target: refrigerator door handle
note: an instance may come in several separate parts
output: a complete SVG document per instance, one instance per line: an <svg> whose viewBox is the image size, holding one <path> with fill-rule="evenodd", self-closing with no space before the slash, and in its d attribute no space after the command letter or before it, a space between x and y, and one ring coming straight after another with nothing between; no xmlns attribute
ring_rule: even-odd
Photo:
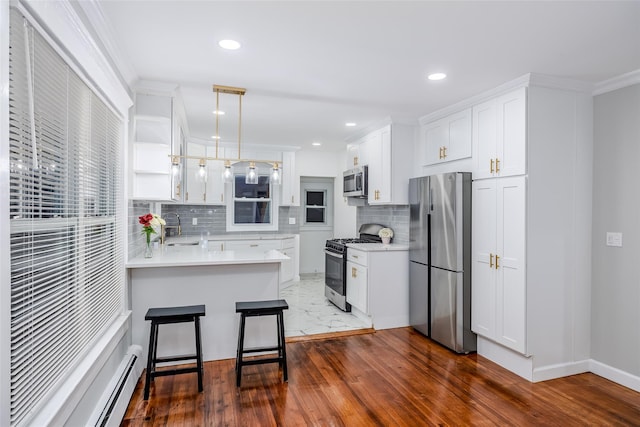
<svg viewBox="0 0 640 427"><path fill-rule="evenodd" d="M433 203L432 188L429 188L429 195L428 193L429 201L428 205L429 207L429 211L433 211L434 207L433 208Z"/></svg>

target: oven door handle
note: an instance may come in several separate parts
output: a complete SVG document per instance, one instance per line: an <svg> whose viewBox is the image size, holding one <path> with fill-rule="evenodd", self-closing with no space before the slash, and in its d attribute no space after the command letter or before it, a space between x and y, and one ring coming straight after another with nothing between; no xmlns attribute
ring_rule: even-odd
<svg viewBox="0 0 640 427"><path fill-rule="evenodd" d="M342 256L344 255L335 253L325 250L324 249L325 254L329 255L333 257L342 259L344 257Z"/></svg>

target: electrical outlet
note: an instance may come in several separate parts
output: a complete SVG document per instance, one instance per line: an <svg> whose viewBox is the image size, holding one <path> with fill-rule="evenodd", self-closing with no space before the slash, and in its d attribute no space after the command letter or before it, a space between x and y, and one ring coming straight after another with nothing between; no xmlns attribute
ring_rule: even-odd
<svg viewBox="0 0 640 427"><path fill-rule="evenodd" d="M196 226L198 224L198 220L197 218L193 218L192 221L192 225Z"/></svg>
<svg viewBox="0 0 640 427"><path fill-rule="evenodd" d="M290 217L289 220L289 225L295 225L296 223L296 218L294 217Z"/></svg>
<svg viewBox="0 0 640 427"><path fill-rule="evenodd" d="M606 235L606 244L607 246L618 247L622 247L622 233L614 232L607 232Z"/></svg>

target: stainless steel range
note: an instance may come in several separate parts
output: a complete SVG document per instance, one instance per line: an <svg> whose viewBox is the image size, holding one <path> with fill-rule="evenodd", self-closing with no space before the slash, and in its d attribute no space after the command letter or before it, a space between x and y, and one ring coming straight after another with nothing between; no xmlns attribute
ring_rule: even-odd
<svg viewBox="0 0 640 427"><path fill-rule="evenodd" d="M346 300L346 283L347 243L380 243L381 239L378 235L379 230L385 227L378 224L363 224L359 230L359 238L340 238L327 240L325 246L325 295L334 305L343 310L349 312L351 311L351 306Z"/></svg>

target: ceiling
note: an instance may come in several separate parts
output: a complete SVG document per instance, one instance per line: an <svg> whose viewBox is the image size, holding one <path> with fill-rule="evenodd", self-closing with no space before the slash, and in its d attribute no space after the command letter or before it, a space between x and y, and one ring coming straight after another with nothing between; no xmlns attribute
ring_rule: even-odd
<svg viewBox="0 0 640 427"><path fill-rule="evenodd" d="M343 150L347 138L387 118L415 119L531 72L596 83L640 69L640 1L565 2L401 1L138 1L96 0L113 38L112 53L128 84L133 86L138 78L179 84L185 107L190 137L210 141L215 132L213 84L236 86L248 89L243 99L242 142L251 144L292 145L304 149ZM230 112L220 119L230 124L237 109L237 97L220 95L221 109ZM235 39L243 45L238 51L225 51L216 44L220 39ZM445 72L448 76L444 81L432 82L425 77L431 72ZM220 133L223 141L238 137ZM345 121L358 123L356 127L345 127ZM323 143L319 148L311 146L312 142Z"/></svg>

